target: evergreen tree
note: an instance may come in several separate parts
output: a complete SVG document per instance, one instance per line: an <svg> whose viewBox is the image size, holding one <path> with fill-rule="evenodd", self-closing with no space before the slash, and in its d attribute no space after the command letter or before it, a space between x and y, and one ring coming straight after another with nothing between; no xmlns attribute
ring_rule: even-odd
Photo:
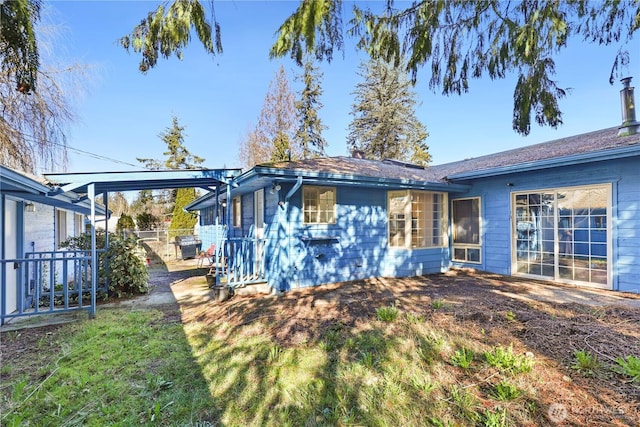
<svg viewBox="0 0 640 427"><path fill-rule="evenodd" d="M163 221L173 211L173 205L169 206L169 201L165 199L166 192L156 192L156 194L151 190L141 190L138 194L137 198L133 200L129 208L129 212L136 217L138 228L142 230L149 230L147 223L151 227L162 227Z"/></svg>
<svg viewBox="0 0 640 427"><path fill-rule="evenodd" d="M424 126L415 115L416 95L404 70L382 60L371 60L367 63L361 64L359 75L363 78L356 86L354 103L350 114L354 117L349 126L348 145L350 149L364 152L365 158L378 159L390 158L425 165L430 161L428 147L424 141L428 135Z"/></svg>
<svg viewBox="0 0 640 427"><path fill-rule="evenodd" d="M187 234L192 234L198 217L193 213L185 211L183 208L196 199L196 193L195 188L181 188L176 191L176 196L172 218L169 228L169 238L171 239L178 235Z"/></svg>
<svg viewBox="0 0 640 427"><path fill-rule="evenodd" d="M290 158L297 159L301 157L301 148L294 138L296 120L295 97L290 88L288 78L284 67L280 66L269 86L256 127L250 132L240 144L238 157L245 166L250 168L257 164L268 162L286 161Z"/></svg>
<svg viewBox="0 0 640 427"><path fill-rule="evenodd" d="M116 227L116 233L120 234L132 232L135 228L135 224L132 217L126 214L122 214L118 220Z"/></svg>
<svg viewBox="0 0 640 427"><path fill-rule="evenodd" d="M170 170L187 169L193 169L198 165L203 163L205 159L192 154L184 145L184 127L179 125L178 118L173 115L172 122L172 126L159 134L160 139L166 144L168 150L163 153L168 158L163 162L157 159L141 158L136 158L139 162L143 163L145 167L154 170L162 169L162 165L163 167Z"/></svg>
<svg viewBox="0 0 640 427"><path fill-rule="evenodd" d="M309 58L303 66L303 74L298 78L302 80L304 85L295 104L298 116L298 129L295 136L296 140L301 148L301 156L305 159L315 157L321 157L325 155L326 141L322 135L323 130L327 128L322 122L318 114L318 110L322 108L323 104L319 100L322 94L322 89L319 81L322 79L322 74Z"/></svg>
<svg viewBox="0 0 640 427"><path fill-rule="evenodd" d="M148 231L153 230L159 227L160 223L160 219L154 215L148 212L143 212L135 216L138 229L142 231Z"/></svg>
<svg viewBox="0 0 640 427"><path fill-rule="evenodd" d="M172 126L159 134L160 139L166 144L168 150L163 153L166 157L165 162L156 159L140 158L136 159L150 169L161 169L162 164L167 169L174 170L193 169L199 164L203 163L205 159L190 153L184 144L184 127L179 125L178 118L174 116L172 119ZM178 194L179 190L166 190L155 195L155 204L164 204L167 208L167 212L173 212L175 217ZM195 189L187 194L194 194L193 198L180 207L180 209L191 201L195 200ZM182 211L177 214L178 219L182 217ZM147 192L144 197L150 197ZM188 224L180 219L181 223ZM157 212L151 212L158 216Z"/></svg>

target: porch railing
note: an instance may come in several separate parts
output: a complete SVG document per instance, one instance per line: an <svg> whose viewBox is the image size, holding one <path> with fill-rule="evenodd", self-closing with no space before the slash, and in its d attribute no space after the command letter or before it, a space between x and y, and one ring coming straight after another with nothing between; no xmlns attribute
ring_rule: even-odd
<svg viewBox="0 0 640 427"><path fill-rule="evenodd" d="M261 239L245 237L243 238L227 238L222 241L221 250L215 250L212 270L215 270L219 278L226 282L229 286L234 288L243 287L250 284L262 283L266 282L265 269L265 251L266 239Z"/></svg>
<svg viewBox="0 0 640 427"><path fill-rule="evenodd" d="M85 309L94 312L96 308L92 305L91 266L91 252L82 250L70 250L66 251L36 252L27 253L24 258L0 260L0 293L1 297L0 312L0 324L11 318L78 310ZM106 292L108 284L99 282L97 288L98 292L102 291Z"/></svg>

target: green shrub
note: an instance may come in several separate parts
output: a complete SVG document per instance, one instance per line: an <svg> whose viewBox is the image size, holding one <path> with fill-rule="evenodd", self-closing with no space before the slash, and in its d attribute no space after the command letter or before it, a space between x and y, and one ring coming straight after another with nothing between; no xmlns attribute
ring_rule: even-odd
<svg viewBox="0 0 640 427"><path fill-rule="evenodd" d="M141 253L134 238L129 238L125 239L116 239L110 243L107 253L109 260L109 290L117 297L127 296L144 293L148 292L148 282L149 274Z"/></svg>
<svg viewBox="0 0 640 427"><path fill-rule="evenodd" d="M148 279L149 275L145 264L146 252L137 245L135 237L124 239L113 233L109 233L109 250L98 254L98 288L105 286L107 279L109 283L109 293L117 297L128 296L148 292ZM69 239L61 243L61 247L77 250L91 250L91 233L83 233L82 235ZM105 247L105 232L101 230L96 230L96 246L99 250ZM108 270L104 266L107 259L109 259Z"/></svg>
<svg viewBox="0 0 640 427"><path fill-rule="evenodd" d="M118 220L116 227L116 233L120 235L124 233L131 232L135 230L135 224L132 217L126 214L122 214Z"/></svg>

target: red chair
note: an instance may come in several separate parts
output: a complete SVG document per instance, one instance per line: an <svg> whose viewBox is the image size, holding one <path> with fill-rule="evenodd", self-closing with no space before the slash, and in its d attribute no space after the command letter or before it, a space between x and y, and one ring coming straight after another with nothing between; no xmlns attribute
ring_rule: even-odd
<svg viewBox="0 0 640 427"><path fill-rule="evenodd" d="M216 245L212 244L211 245L207 251L202 252L197 256L198 262L198 268L204 267L203 266L204 260L208 260L209 266L213 265L213 257L215 253L215 246Z"/></svg>

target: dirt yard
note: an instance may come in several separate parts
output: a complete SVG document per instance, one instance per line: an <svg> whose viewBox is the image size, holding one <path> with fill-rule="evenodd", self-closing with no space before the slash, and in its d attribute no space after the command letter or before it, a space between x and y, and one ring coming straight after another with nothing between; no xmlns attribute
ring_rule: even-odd
<svg viewBox="0 0 640 427"><path fill-rule="evenodd" d="M254 321L267 319L271 326L267 332L283 346L293 346L320 339L327 327L337 322L349 327L357 327L376 316L376 308L394 304L402 311L423 316L453 334L485 334L494 344L513 345L515 351L533 353L540 375L535 380L549 411L561 411L556 419L565 421L559 424L581 426L640 425L640 385L606 369L599 370L592 375L584 375L571 368L575 363L574 351L580 350L591 352L605 366L616 366L615 359L632 355L640 358L640 296L628 295L624 298L611 297L613 293L604 291L583 293L572 287L496 275L455 272L448 274L406 279L375 279L294 291L279 297L235 297L223 304L183 305L183 322L227 322L231 328L249 324ZM597 300L604 300L609 305L600 305Z"/></svg>
<svg viewBox="0 0 640 427"><path fill-rule="evenodd" d="M640 384L611 370L618 358L632 355L640 358L640 296L617 298L610 292L581 293L573 288L495 275L460 272L407 279L374 279L293 291L278 297L268 296L236 296L223 303L208 301L210 294L201 275L178 272L176 277L167 272L154 286L154 292L167 292L170 287L179 304L163 304L155 307L166 311L170 318L180 315L183 323L195 321L206 323L226 322L229 328L244 326L257 320L266 321L270 326L265 332L282 346L294 346L319 339L328 326L337 322L348 327L363 325L375 317L377 307L396 305L402 312L424 317L451 334L481 335L487 343L506 345L513 344L514 351L533 354L536 366L536 388L548 411L559 411L557 418L561 425L640 425ZM5 358L26 357L36 349L35 344L43 334L55 334L59 325L20 330L22 338L3 345L2 352ZM585 350L596 356L604 367L588 376L571 367L576 363L574 351Z"/></svg>

